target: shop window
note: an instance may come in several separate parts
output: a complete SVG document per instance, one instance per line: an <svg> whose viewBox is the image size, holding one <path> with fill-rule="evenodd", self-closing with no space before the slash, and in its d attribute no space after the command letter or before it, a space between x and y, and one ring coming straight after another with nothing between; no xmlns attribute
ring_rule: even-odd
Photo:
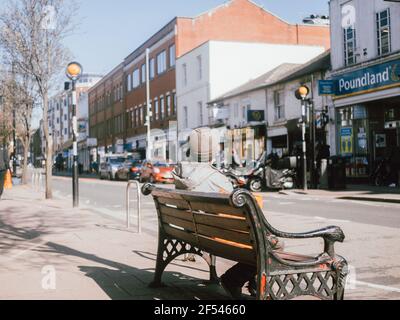
<svg viewBox="0 0 400 320"><path fill-rule="evenodd" d="M352 28L348 28L343 30L344 32L344 51L345 65L348 66L356 63L356 57L355 53L356 47L356 30Z"/></svg>
<svg viewBox="0 0 400 320"><path fill-rule="evenodd" d="M377 31L378 51L378 55L383 55L389 53L391 50L391 35L390 14L390 10L388 9L383 11L376 14Z"/></svg>

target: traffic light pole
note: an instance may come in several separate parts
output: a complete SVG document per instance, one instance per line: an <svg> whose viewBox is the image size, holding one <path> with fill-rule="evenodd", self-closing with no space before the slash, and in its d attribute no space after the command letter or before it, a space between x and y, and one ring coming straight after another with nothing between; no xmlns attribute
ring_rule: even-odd
<svg viewBox="0 0 400 320"><path fill-rule="evenodd" d="M307 110L306 99L303 98L301 101L302 101L302 147L303 167L303 190L306 191L308 190L307 175L307 160L306 139L306 128Z"/></svg>
<svg viewBox="0 0 400 320"><path fill-rule="evenodd" d="M77 81L72 81L72 109L73 143L73 187L73 207L76 208L79 206L79 182L78 161L78 149L77 142L78 134L77 111L76 82Z"/></svg>

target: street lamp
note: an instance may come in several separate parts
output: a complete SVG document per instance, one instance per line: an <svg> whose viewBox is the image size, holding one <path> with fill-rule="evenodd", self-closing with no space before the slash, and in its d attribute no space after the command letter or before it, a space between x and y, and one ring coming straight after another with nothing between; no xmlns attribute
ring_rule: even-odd
<svg viewBox="0 0 400 320"><path fill-rule="evenodd" d="M307 191L308 187L307 182L307 165L306 144L306 131L307 113L307 109L306 100L310 92L310 89L306 86L301 86L297 91L296 89L295 95L298 100L301 100L302 110L302 118L301 122L302 128L302 147L303 169L303 191Z"/></svg>
<svg viewBox="0 0 400 320"><path fill-rule="evenodd" d="M76 87L76 83L82 75L83 68L79 63L75 62L71 62L67 67L66 72L67 77L72 81L72 119L73 141L73 207L75 208L79 206L79 184L78 178L79 180L78 171L78 148L77 144L78 132L78 127L76 110L77 106Z"/></svg>

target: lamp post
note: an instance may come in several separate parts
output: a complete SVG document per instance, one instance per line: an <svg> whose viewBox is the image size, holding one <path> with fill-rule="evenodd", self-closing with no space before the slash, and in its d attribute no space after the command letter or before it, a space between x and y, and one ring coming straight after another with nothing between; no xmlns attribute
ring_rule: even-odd
<svg viewBox="0 0 400 320"><path fill-rule="evenodd" d="M308 190L307 175L307 156L306 151L307 153L306 146L306 133L307 111L307 97L310 93L310 89L306 86L301 86L295 93L296 98L300 100L301 100L302 114L302 119L301 123L302 127L302 147L303 169L303 190L306 191Z"/></svg>
<svg viewBox="0 0 400 320"><path fill-rule="evenodd" d="M73 187L73 207L75 208L79 206L79 183L78 160L78 150L77 141L78 135L77 110L76 82L81 76L83 71L82 67L79 63L75 62L71 62L67 67L66 73L67 77L71 80L72 84L72 119L73 141Z"/></svg>
<svg viewBox="0 0 400 320"><path fill-rule="evenodd" d="M152 156L152 151L151 130L152 108L152 106L150 100L150 49L146 49L146 103L147 111L146 118L147 138L147 143L146 158L147 160L151 160Z"/></svg>

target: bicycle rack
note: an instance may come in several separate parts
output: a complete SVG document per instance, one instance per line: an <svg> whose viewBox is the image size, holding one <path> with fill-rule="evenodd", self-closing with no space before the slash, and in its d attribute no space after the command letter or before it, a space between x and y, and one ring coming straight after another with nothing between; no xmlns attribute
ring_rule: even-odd
<svg viewBox="0 0 400 320"><path fill-rule="evenodd" d="M42 169L38 169L36 168L32 170L31 179L32 188L37 191L40 192L43 190L44 190L44 182L45 184L44 178L45 174Z"/></svg>
<svg viewBox="0 0 400 320"><path fill-rule="evenodd" d="M134 185L136 186L137 196L137 220L138 234L142 234L142 227L141 222L142 224L141 217L141 204L140 187L140 183L137 181L133 181L133 180L128 182L126 192L126 210L127 228L130 229L130 207L131 199L130 194L131 186Z"/></svg>

